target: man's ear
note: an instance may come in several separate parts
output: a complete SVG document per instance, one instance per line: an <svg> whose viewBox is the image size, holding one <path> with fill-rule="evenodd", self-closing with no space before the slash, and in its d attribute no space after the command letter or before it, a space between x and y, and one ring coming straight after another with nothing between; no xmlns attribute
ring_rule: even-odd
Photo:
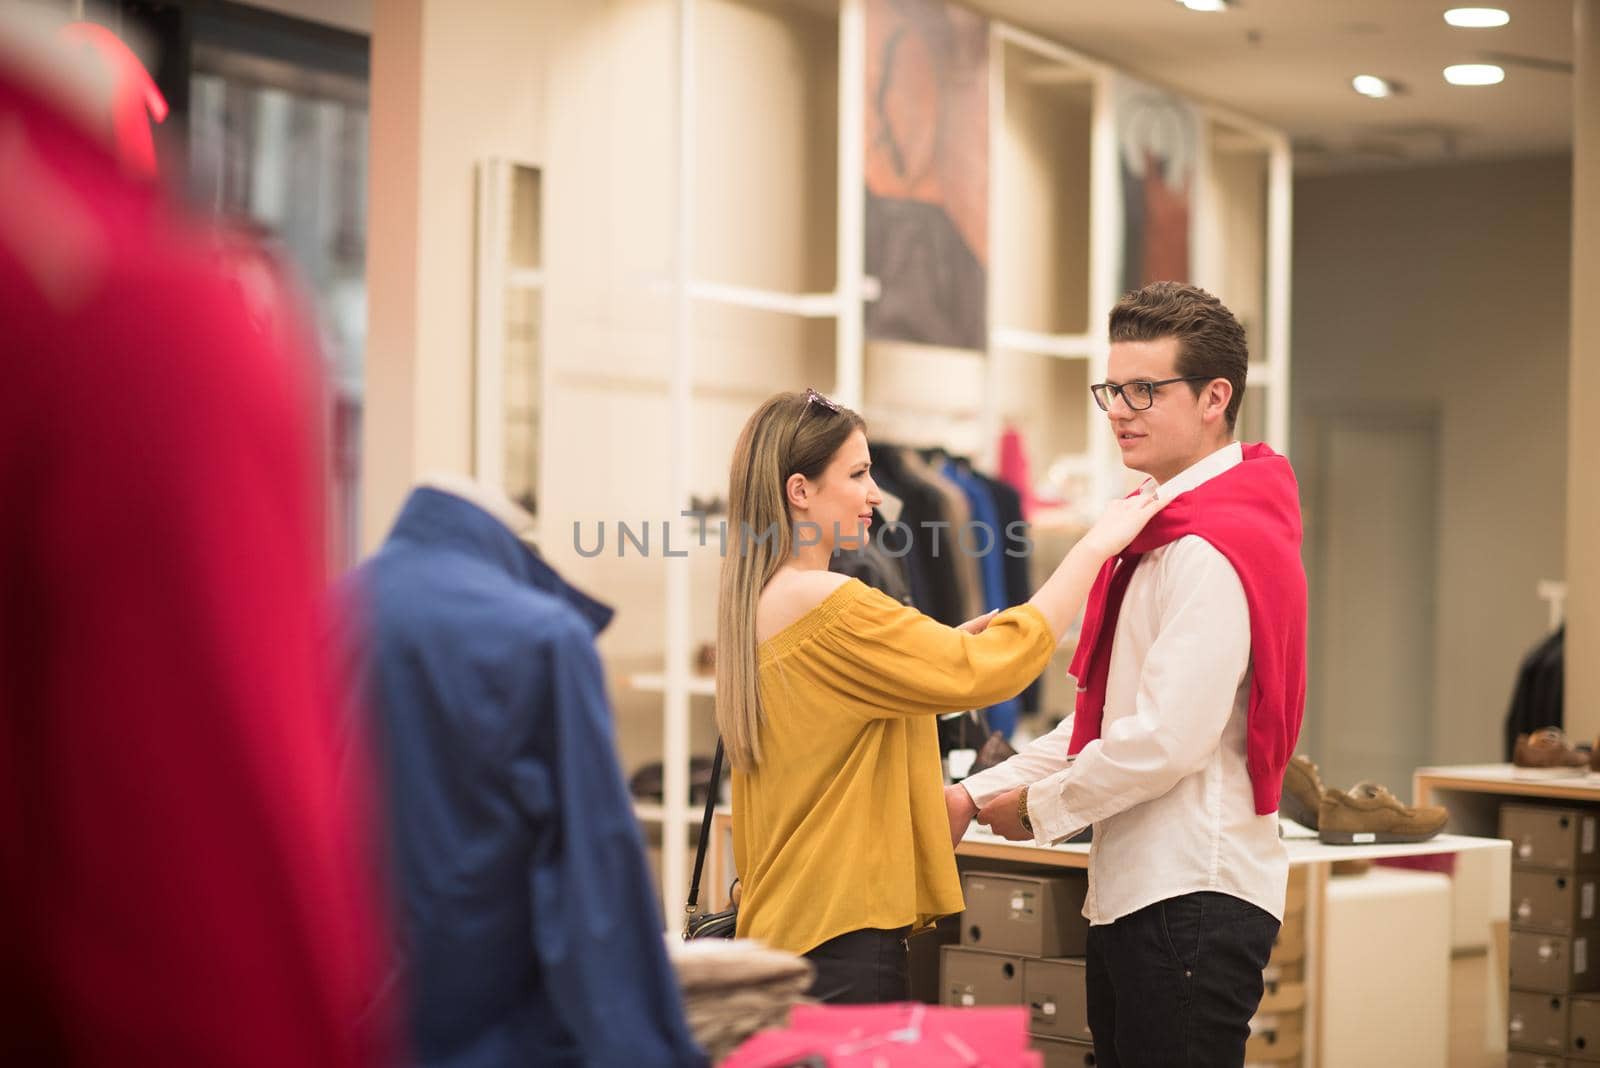
<svg viewBox="0 0 1600 1068"><path fill-rule="evenodd" d="M1219 378L1211 381L1206 387L1204 395L1204 418L1207 422L1213 419L1225 420L1227 408L1233 396L1233 385L1226 379Z"/></svg>
<svg viewBox="0 0 1600 1068"><path fill-rule="evenodd" d="M804 475L797 473L791 475L785 482L785 494L786 502L789 506L803 511L808 509L809 505L807 485L807 481Z"/></svg>

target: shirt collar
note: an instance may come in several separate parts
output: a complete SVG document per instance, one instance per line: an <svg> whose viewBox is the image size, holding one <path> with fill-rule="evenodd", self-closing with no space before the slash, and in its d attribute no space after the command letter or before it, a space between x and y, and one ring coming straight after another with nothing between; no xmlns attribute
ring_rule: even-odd
<svg viewBox="0 0 1600 1068"><path fill-rule="evenodd" d="M1140 493L1152 492L1162 499L1170 499L1195 488L1239 464L1243 459L1241 442L1233 441L1196 462L1166 482L1158 484L1149 479L1141 488Z"/></svg>

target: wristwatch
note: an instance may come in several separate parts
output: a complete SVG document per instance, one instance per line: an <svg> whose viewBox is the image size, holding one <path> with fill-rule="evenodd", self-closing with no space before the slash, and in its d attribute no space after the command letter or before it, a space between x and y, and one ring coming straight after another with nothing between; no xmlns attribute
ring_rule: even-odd
<svg viewBox="0 0 1600 1068"><path fill-rule="evenodd" d="M1028 813L1028 788L1024 787L1019 793L1018 806L1018 815L1022 828L1030 835L1034 835L1034 830Z"/></svg>

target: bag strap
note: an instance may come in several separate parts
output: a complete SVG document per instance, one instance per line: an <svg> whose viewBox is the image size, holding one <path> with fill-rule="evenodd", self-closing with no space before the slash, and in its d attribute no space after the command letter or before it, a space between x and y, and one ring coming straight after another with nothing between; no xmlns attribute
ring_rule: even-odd
<svg viewBox="0 0 1600 1068"><path fill-rule="evenodd" d="M698 910L701 878L715 807L719 794L720 777L724 753L722 741L719 737L712 764L709 790L701 826L692 880L686 904L686 914L692 917Z"/></svg>

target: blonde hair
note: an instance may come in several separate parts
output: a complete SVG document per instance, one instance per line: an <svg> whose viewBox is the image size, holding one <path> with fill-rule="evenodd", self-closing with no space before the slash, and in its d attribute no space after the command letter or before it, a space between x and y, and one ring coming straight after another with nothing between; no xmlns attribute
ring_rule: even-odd
<svg viewBox="0 0 1600 1068"><path fill-rule="evenodd" d="M730 471L728 502L729 545L722 561L717 615L716 718L724 746L734 768L751 772L761 760L759 733L762 718L755 619L759 595L793 551L793 532L786 500L785 482L795 473L817 480L852 432L866 427L859 415L807 393L779 393L763 403L745 424L734 450Z"/></svg>

